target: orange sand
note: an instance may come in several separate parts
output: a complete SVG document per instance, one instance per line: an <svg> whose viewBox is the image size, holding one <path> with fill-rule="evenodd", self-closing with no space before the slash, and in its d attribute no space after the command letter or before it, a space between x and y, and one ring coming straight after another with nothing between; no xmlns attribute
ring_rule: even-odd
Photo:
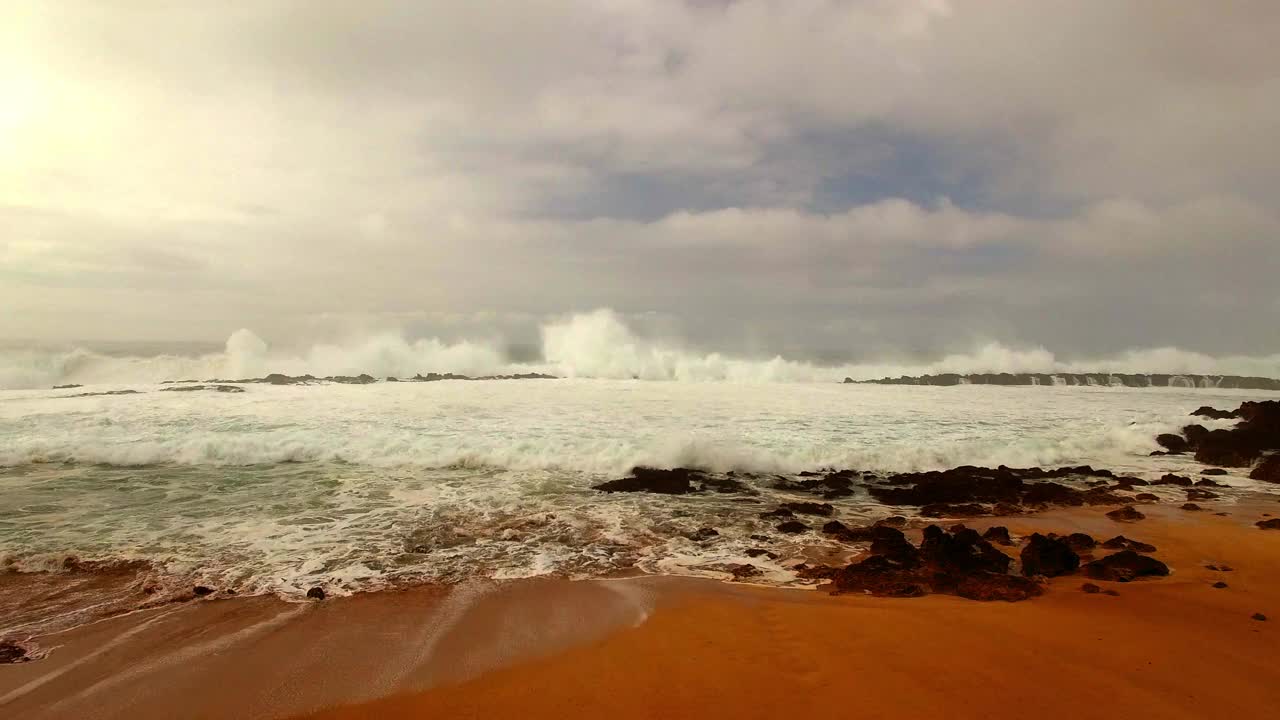
<svg viewBox="0 0 1280 720"><path fill-rule="evenodd" d="M987 604L937 596L911 600L821 596L762 590L743 597L689 597L677 607L660 612L642 626L544 660L493 672L465 683L312 715L315 720L370 718L664 718L697 717L765 718L815 716L850 718L1129 718L1272 717L1280 703L1280 535L1214 517L1196 516L1194 524L1172 517L1122 527L1078 513L1089 525L1155 543L1176 574L1164 580L1113 585L1120 597L1083 594L1080 577L1060 578L1044 598L1016 604ZM1202 568L1206 562L1229 563L1234 572L1216 573ZM1011 524L1063 526L1062 517ZM1273 615L1268 623L1249 618L1259 610ZM1212 589L1215 580L1225 580L1230 588Z"/></svg>
<svg viewBox="0 0 1280 720"><path fill-rule="evenodd" d="M1020 603L980 603L944 596L891 600L663 578L578 582L543 580L378 593L315 603L284 603L268 598L207 600L146 611L35 639L50 655L40 661L0 667L0 716L37 718L576 718L785 717L804 714L857 718L894 717L1183 718L1272 716L1280 701L1280 532L1256 530L1251 522L1278 505L1270 498L1259 508L1230 507L1232 518L1143 506L1150 518L1130 526L1111 522L1102 507L972 524L977 527L1004 522L1016 533L1082 530L1102 539L1118 533L1153 544L1175 573L1166 579L1115 585L1120 597L1082 594L1080 577L1058 578L1043 597ZM1205 563L1230 564L1234 572L1210 572ZM1267 623L1249 619L1256 611L1272 616Z"/></svg>

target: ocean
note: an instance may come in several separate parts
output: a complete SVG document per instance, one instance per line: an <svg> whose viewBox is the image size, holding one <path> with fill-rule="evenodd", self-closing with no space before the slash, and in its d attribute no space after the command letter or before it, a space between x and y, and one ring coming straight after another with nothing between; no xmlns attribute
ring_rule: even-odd
<svg viewBox="0 0 1280 720"><path fill-rule="evenodd" d="M560 379L276 386L250 383L242 393L165 391L174 385L129 382L80 388L0 391L0 554L11 571L60 570L68 561L140 561L174 583L301 598L312 586L343 594L413 583L553 575L583 577L638 572L725 577L724 565L750 562L761 569L760 583L791 584L793 559L840 547L817 532L781 536L759 513L813 496L776 489L779 479L830 469L894 472L972 465L1049 466L1090 464L1145 478L1199 471L1189 457L1153 456L1155 434L1180 428L1201 404L1230 408L1258 393L1205 389L1082 387L927 387L848 385L832 382L659 382L642 380ZM601 493L591 486L626 475L635 466L698 468L737 476L749 493L666 496L646 493ZM837 518L851 525L903 513L905 508L881 506L861 488L853 496L831 500ZM1235 470L1220 480L1243 492L1256 485ZM107 388L139 391L129 395L77 395ZM774 559L747 554L760 546L779 556ZM1174 499L1179 488L1153 488ZM719 534L698 539L703 527Z"/></svg>

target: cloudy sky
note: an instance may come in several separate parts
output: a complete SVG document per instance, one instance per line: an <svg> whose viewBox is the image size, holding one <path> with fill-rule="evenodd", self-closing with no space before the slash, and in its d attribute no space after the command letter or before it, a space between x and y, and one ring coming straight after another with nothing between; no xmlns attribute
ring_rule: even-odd
<svg viewBox="0 0 1280 720"><path fill-rule="evenodd" d="M1272 0L493 0L405 3L259 0L238 3L48 0L0 5L0 338L221 340L241 326L281 342L395 328L409 335L499 333L520 341L548 316L609 306L636 323L720 350L862 357L893 352L942 353L993 340L1085 355L1164 345L1215 353L1280 352L1280 68L1274 44L1280 4Z"/></svg>

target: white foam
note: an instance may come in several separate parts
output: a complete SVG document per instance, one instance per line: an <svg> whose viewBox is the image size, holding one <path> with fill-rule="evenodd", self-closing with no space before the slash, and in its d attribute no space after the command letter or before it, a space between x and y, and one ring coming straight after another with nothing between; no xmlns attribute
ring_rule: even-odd
<svg viewBox="0 0 1280 720"><path fill-rule="evenodd" d="M68 351L0 350L0 389L44 388L63 384L154 383L167 380L256 378L271 372L323 376L367 373L377 377L405 377L428 372L450 372L475 376L527 372L548 372L566 377L748 383L771 382L835 382L849 376L855 379L942 373L1027 372L1114 372L1118 373L1215 374L1280 377L1280 354L1258 357L1236 356L1217 357L1172 348L1134 349L1112 357L1062 359L1043 347L1012 347L998 343L976 343L971 351L947 355L931 362L895 360L829 366L780 357L750 358L692 351L682 342L656 340L636 334L614 311L602 309L549 322L541 328L543 362L513 363L495 342L409 340L397 334L378 334L340 344L318 344L301 353L275 349L248 329L237 330L227 341L223 352L201 356L159 355L140 357L109 356L80 348Z"/></svg>

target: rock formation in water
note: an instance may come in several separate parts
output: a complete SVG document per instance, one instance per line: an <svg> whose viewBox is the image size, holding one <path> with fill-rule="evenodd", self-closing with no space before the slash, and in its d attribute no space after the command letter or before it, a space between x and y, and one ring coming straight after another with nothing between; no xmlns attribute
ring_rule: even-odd
<svg viewBox="0 0 1280 720"><path fill-rule="evenodd" d="M1143 388L1154 387L1236 389L1280 391L1280 379L1226 375L1174 374L1062 373L988 373L968 374L946 373L936 375L906 376L856 381L846 376L843 383L856 384L952 386L959 385L1046 386L1118 386Z"/></svg>

